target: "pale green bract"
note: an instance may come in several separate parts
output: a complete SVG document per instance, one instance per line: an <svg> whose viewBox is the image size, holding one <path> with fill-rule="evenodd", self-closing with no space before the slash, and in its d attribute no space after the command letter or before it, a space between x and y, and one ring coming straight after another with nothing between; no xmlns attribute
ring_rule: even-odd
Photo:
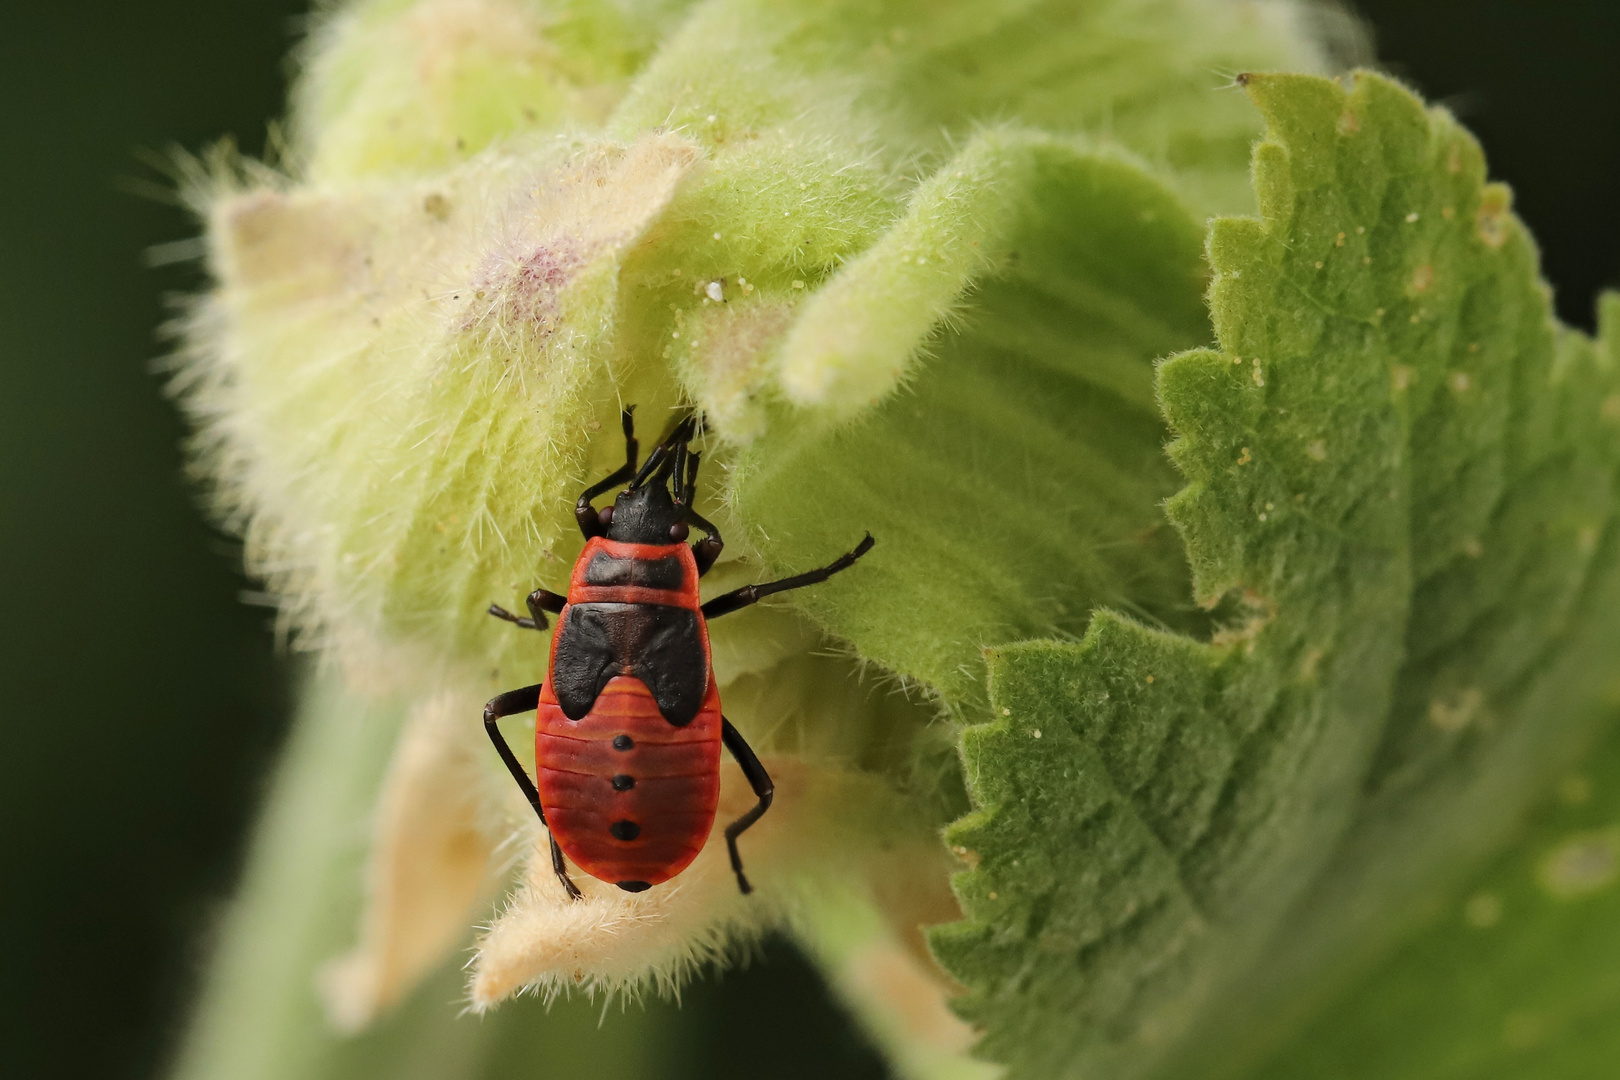
<svg viewBox="0 0 1620 1080"><path fill-rule="evenodd" d="M284 627L331 655L282 778L180 1075L189 1078L373 1075L296 1004L360 903L360 945L320 975L332 1019L351 1029L382 1019L383 1058L434 1052L479 1076L477 1040L446 1022L387 1021L433 1011L409 995L480 925L470 996L480 1010L516 992L664 990L771 929L792 932L903 1076L1036 1077L1236 1076L1270 1058L1275 1077L1311 1055L1283 1045L1493 851L1600 727L1620 614L1613 514L1620 420L1614 302L1600 343L1556 326L1527 238L1467 134L1387 79L1237 73L1328 67L1322 14L1291 4L1210 0L899 3L373 0L329 12L308 45L286 169L202 186L218 285L192 319L181 389L201 429L198 460L283 605ZM536 827L483 738L481 701L542 676L545 640L486 617L539 584L561 590L579 546L572 499L621 456L616 415L629 403L649 438L684 404L706 417L704 509L727 535L712 591L825 562L871 530L879 545L849 574L713 625L715 664L729 714L777 773L779 804L743 844L760 895L741 899L712 845L675 888L560 901ZM340 804L376 806L364 904L348 855L315 820ZM344 730L345 711L391 718L361 741Z"/></svg>

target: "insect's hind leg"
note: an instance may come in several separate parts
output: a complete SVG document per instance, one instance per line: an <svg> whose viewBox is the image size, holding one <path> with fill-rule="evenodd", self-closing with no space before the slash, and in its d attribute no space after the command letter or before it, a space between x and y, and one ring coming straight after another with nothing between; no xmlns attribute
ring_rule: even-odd
<svg viewBox="0 0 1620 1080"><path fill-rule="evenodd" d="M726 827L725 834L731 866L736 876L740 890L745 896L753 891L744 873L736 839L760 819L773 803L774 784L750 746L728 720L722 717L722 741L743 771L758 800L754 807Z"/></svg>
<svg viewBox="0 0 1620 1080"><path fill-rule="evenodd" d="M570 898L574 900L579 900L583 898L581 893L568 875L566 865L562 851L554 836L548 832L553 871L564 887Z"/></svg>
<svg viewBox="0 0 1620 1080"><path fill-rule="evenodd" d="M701 612L705 619L712 619L753 604L766 596L819 583L848 568L871 549L875 542L869 532L856 547L827 566L776 581L745 586L717 597L702 605Z"/></svg>
<svg viewBox="0 0 1620 1080"><path fill-rule="evenodd" d="M499 755L542 822L548 829L554 870L569 896L577 901L583 896L567 874L560 849L550 832L535 784L531 780L499 731L498 720L503 717L533 711L538 707L541 685L537 684L500 694L487 703L484 709L484 721L487 732Z"/></svg>

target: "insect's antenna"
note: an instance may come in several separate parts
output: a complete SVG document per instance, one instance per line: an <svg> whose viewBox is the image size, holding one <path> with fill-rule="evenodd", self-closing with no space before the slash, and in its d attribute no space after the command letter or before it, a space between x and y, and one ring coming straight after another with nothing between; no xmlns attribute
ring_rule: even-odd
<svg viewBox="0 0 1620 1080"><path fill-rule="evenodd" d="M676 423L670 432L650 454L639 471L628 485L629 489L639 488L651 478L665 478L669 475L665 467L677 446L684 446L690 439L694 421L691 416L686 416Z"/></svg>
<svg viewBox="0 0 1620 1080"><path fill-rule="evenodd" d="M627 461L632 470L636 466L639 450L638 441L634 432L634 417L635 405L629 405L621 411L621 426L625 438L627 450Z"/></svg>
<svg viewBox="0 0 1620 1080"><path fill-rule="evenodd" d="M687 442L683 440L677 444L672 460L671 479L670 484L674 505L683 506L685 502L684 477L686 473L689 452Z"/></svg>
<svg viewBox="0 0 1620 1080"><path fill-rule="evenodd" d="M671 448L678 442L685 442L691 439L695 423L692 413L688 410L683 410L680 416L670 425L659 444Z"/></svg>
<svg viewBox="0 0 1620 1080"><path fill-rule="evenodd" d="M627 486L628 489L636 489L642 486L654 472L654 470L659 468L670 453L666 444L661 444L650 453L638 472Z"/></svg>
<svg viewBox="0 0 1620 1080"><path fill-rule="evenodd" d="M695 486L702 454L692 453L687 459L687 465L683 496L680 502L684 505L690 505L695 497Z"/></svg>
<svg viewBox="0 0 1620 1080"><path fill-rule="evenodd" d="M684 468L685 442L684 437L673 444L673 448L667 443L660 450L662 454L658 467L651 477L650 482L656 485L667 484L673 472L677 477L677 489L679 484L678 477ZM677 431L677 435L683 434Z"/></svg>

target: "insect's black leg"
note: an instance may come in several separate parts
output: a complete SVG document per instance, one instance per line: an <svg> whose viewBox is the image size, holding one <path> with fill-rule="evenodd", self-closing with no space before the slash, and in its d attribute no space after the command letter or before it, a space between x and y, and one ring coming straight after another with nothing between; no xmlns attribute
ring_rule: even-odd
<svg viewBox="0 0 1620 1080"><path fill-rule="evenodd" d="M484 720L487 732L498 753L544 825L546 821L537 790L499 731L497 721L503 717L536 710L542 685L537 684L500 694L485 705Z"/></svg>
<svg viewBox="0 0 1620 1080"><path fill-rule="evenodd" d="M544 825L549 829L536 787L522 767L499 730L497 721L503 717L536 710L538 704L541 686L537 684L500 694L485 705L484 714L486 730L499 755ZM568 876L554 837L551 839L553 866L567 893L574 899L580 899L582 895Z"/></svg>
<svg viewBox="0 0 1620 1080"><path fill-rule="evenodd" d="M564 887L570 898L574 900L579 900L583 899L582 895L567 873L567 869L561 849L556 840L554 835L550 835L550 842L551 859L554 872Z"/></svg>
<svg viewBox="0 0 1620 1080"><path fill-rule="evenodd" d="M531 615L527 617L520 617L496 604L491 604L488 610L488 614L512 623L522 628L541 630L548 628L548 621L545 617L545 612L560 613L567 601L566 597L539 587L526 598L526 604Z"/></svg>
<svg viewBox="0 0 1620 1080"><path fill-rule="evenodd" d="M772 582L746 586L712 599L701 608L704 619L712 619L750 605L769 595L823 582L833 575L849 567L870 550L875 541L868 533L857 547L825 567Z"/></svg>
<svg viewBox="0 0 1620 1080"><path fill-rule="evenodd" d="M634 433L633 415L634 405L624 409L621 415L621 422L626 442L626 464L607 477L586 489L577 500L575 513L576 519L586 540L601 535L603 531L597 512L591 504L593 500L607 490L632 478L636 473L638 453L638 443Z"/></svg>
<svg viewBox="0 0 1620 1080"><path fill-rule="evenodd" d="M690 454L686 441L681 441L674 447L670 486L673 494L673 501L677 506L684 507L688 503L684 480L689 467Z"/></svg>
<svg viewBox="0 0 1620 1080"><path fill-rule="evenodd" d="M540 621L533 617L519 616L499 605L492 603L487 610L487 614L512 623L521 628L539 630L546 628L549 624L544 621Z"/></svg>
<svg viewBox="0 0 1620 1080"><path fill-rule="evenodd" d="M694 499L696 482L701 460L701 454L694 453L688 458L684 484L683 505L690 506Z"/></svg>
<svg viewBox="0 0 1620 1080"><path fill-rule="evenodd" d="M693 552L698 571L700 577L707 573L723 550L724 542L715 526L700 515L688 508L684 516L686 521L705 533L705 537L693 545Z"/></svg>
<svg viewBox="0 0 1620 1080"><path fill-rule="evenodd" d="M716 527L692 508L692 503L695 497L696 481L702 456L694 453L687 457L684 478L677 473L677 479L682 485L681 497L678 501L683 509L683 520L705 533L704 537L692 546L699 577L703 576L710 570L722 551L725 544Z"/></svg>
<svg viewBox="0 0 1620 1080"><path fill-rule="evenodd" d="M736 839L760 818L772 804L774 789L772 780L746 741L730 722L722 717L722 741L743 771L758 800L757 805L726 827L725 834L731 865L743 894L751 894L752 888L744 874Z"/></svg>
<svg viewBox="0 0 1620 1080"><path fill-rule="evenodd" d="M537 624L542 627L546 625L544 613L560 614L567 603L567 597L542 588L536 588L526 599L526 605Z"/></svg>
<svg viewBox="0 0 1620 1080"><path fill-rule="evenodd" d="M665 462L674 454L677 445L683 446L690 439L695 426L693 418L689 415L676 421L668 433L658 444L643 463L630 482L630 487L640 487L665 466Z"/></svg>

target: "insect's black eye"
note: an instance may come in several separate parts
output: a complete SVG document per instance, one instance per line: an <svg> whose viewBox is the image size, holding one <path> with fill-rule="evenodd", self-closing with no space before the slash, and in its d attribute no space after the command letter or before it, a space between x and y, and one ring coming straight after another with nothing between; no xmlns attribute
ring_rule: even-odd
<svg viewBox="0 0 1620 1080"><path fill-rule="evenodd" d="M677 522L670 527L669 534L671 541L676 543L683 542L688 538L689 532L689 528L686 523Z"/></svg>
<svg viewBox="0 0 1620 1080"><path fill-rule="evenodd" d="M598 517L600 525L605 529L610 526L614 512L614 507L610 506L598 511Z"/></svg>

